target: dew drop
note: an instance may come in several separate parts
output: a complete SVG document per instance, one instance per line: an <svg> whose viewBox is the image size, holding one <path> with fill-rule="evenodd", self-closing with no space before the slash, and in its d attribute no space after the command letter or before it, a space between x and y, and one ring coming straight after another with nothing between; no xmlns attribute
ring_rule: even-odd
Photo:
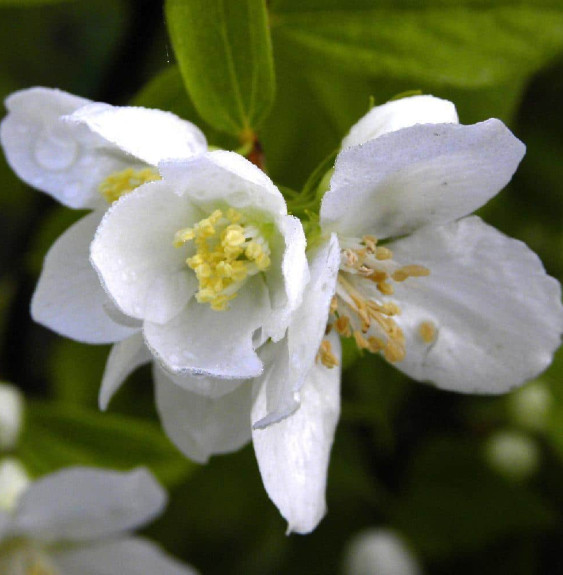
<svg viewBox="0 0 563 575"><path fill-rule="evenodd" d="M51 171L61 171L66 169L73 164L77 154L78 148L77 143L70 140L65 140L55 137L47 135L41 135L35 143L34 152L36 161L45 169Z"/></svg>

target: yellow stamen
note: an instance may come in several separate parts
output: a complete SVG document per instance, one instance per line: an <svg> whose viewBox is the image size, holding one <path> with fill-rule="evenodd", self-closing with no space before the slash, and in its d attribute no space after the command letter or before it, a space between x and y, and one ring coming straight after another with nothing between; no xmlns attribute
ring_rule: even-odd
<svg viewBox="0 0 563 575"><path fill-rule="evenodd" d="M437 335L437 331L436 327L434 323L430 321L425 321L420 324L418 331L419 335L424 342L424 343L429 344L435 341Z"/></svg>
<svg viewBox="0 0 563 575"><path fill-rule="evenodd" d="M430 275L430 270L422 266L418 265L408 265L400 268L395 271L392 275L393 280L397 282L401 282L405 280L410 277L422 277Z"/></svg>
<svg viewBox="0 0 563 575"><path fill-rule="evenodd" d="M327 368L331 369L335 367L339 364L338 360L332 351L332 347L330 341L326 340L322 340L319 350L316 357L316 361L319 361Z"/></svg>
<svg viewBox="0 0 563 575"><path fill-rule="evenodd" d="M269 245L253 225L246 225L244 215L230 207L224 215L222 210L217 209L209 216L197 222L194 226L177 231L173 243L177 248L192 241L197 252L186 260L187 265L194 271L199 283L199 288L195 299L200 303L207 303L214 311L222 311L228 309L228 305L235 297L243 282L250 276L267 270L271 265Z"/></svg>
<svg viewBox="0 0 563 575"><path fill-rule="evenodd" d="M160 176L153 168L146 168L139 170L134 170L133 167L117 172L111 174L106 178L102 182L99 186L99 192L110 205L124 195L132 191L141 185L153 181L160 180Z"/></svg>
<svg viewBox="0 0 563 575"><path fill-rule="evenodd" d="M376 259L381 260L387 260L392 258L393 254L391 250L387 248L382 246L378 246L375 251L375 253Z"/></svg>

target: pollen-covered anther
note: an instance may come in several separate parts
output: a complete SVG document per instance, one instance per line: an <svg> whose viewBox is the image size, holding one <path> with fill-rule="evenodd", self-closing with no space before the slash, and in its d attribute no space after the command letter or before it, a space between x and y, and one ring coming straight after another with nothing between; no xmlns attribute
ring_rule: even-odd
<svg viewBox="0 0 563 575"><path fill-rule="evenodd" d="M400 268L394 271L392 275L393 280L397 282L401 282L405 281L408 277L423 277L431 275L429 269L419 265L408 265Z"/></svg>
<svg viewBox="0 0 563 575"><path fill-rule="evenodd" d="M434 323L430 321L424 321L419 325L418 329L418 333L420 337L424 343L429 344L436 340L437 334L437 329Z"/></svg>
<svg viewBox="0 0 563 575"><path fill-rule="evenodd" d="M375 256L377 260L387 260L392 259L393 255L393 252L388 248L382 246L378 246L375 250Z"/></svg>
<svg viewBox="0 0 563 575"><path fill-rule="evenodd" d="M132 191L143 184L161 179L159 174L153 168L146 168L139 170L134 170L132 167L127 169L117 172L111 174L102 181L98 188L100 193L109 204L112 204L124 195Z"/></svg>
<svg viewBox="0 0 563 575"><path fill-rule="evenodd" d="M351 333L350 325L350 321L349 317L345 316L340 316L334 323L334 327L338 334L346 337L350 337Z"/></svg>
<svg viewBox="0 0 563 575"><path fill-rule="evenodd" d="M366 247L367 251L370 253L375 253L378 240L374 236L368 235L364 235L362 239L362 241Z"/></svg>
<svg viewBox="0 0 563 575"><path fill-rule="evenodd" d="M325 339L321 343L316 358L316 360L321 362L324 366L330 369L334 368L339 364L338 360L332 350L331 342Z"/></svg>
<svg viewBox="0 0 563 575"><path fill-rule="evenodd" d="M255 225L246 224L243 214L229 207L225 214L218 208L211 215L197 222L194 226L180 230L175 234L173 244L178 247L193 241L197 252L185 262L195 273L199 283L199 290L195 295L197 302L209 304L214 311L227 310L229 302L233 300L248 277L267 270L271 265L269 245Z"/></svg>

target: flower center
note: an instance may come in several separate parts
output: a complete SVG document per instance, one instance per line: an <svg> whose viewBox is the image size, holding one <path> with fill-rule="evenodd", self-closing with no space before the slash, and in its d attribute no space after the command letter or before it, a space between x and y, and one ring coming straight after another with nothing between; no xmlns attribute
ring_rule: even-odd
<svg viewBox="0 0 563 575"><path fill-rule="evenodd" d="M0 546L0 573L22 573L22 575L60 575L59 571L45 552L36 542L18 538L9 540ZM12 571L15 567L16 571Z"/></svg>
<svg viewBox="0 0 563 575"><path fill-rule="evenodd" d="M386 299L394 293L394 282L402 282L411 277L422 277L430 275L429 269L419 265L411 265L401 266L393 260L393 253L389 248L377 245L377 239L371 236L364 236L361 240L353 239L342 239L341 262L337 283L336 294L332 301L329 328L333 328L343 337L353 337L358 347L374 353L381 352L388 361L395 362L403 360L406 354L404 333L393 318L402 312L396 303ZM430 343L435 335L430 324L422 327L420 335L426 343Z"/></svg>
<svg viewBox="0 0 563 575"><path fill-rule="evenodd" d="M152 181L156 181L160 179L160 175L153 168L146 168L138 170L132 168L128 168L121 171L110 174L99 186L99 192L110 205L123 196L141 185Z"/></svg>
<svg viewBox="0 0 563 575"><path fill-rule="evenodd" d="M249 277L267 270L271 265L269 245L256 225L247 222L242 213L230 208L224 212L218 208L208 217L201 220L191 227L180 230L175 234L174 245L178 247L193 241L197 252L186 260L187 265L195 272L199 283L199 289L195 297L199 303L208 303L213 310L222 311L228 308L228 302L235 298L238 291Z"/></svg>

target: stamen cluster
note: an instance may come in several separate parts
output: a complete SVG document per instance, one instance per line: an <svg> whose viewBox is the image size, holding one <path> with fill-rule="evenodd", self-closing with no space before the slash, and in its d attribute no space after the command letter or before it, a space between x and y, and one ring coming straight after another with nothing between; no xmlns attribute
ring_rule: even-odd
<svg viewBox="0 0 563 575"><path fill-rule="evenodd" d="M225 213L218 208L210 216L199 221L194 226L180 230L175 235L174 244L177 248L193 240L197 252L186 260L188 267L195 271L200 286L195 298L200 303L209 303L211 308L216 311L222 311L228 308L228 302L235 298L239 289L248 278L260 272L266 271L271 265L269 245L260 232L257 226L246 223L244 215L230 207Z"/></svg>
<svg viewBox="0 0 563 575"><path fill-rule="evenodd" d="M420 277L429 275L430 271L425 267L418 265L399 266L393 259L393 252L385 246L379 246L376 238L366 235L359 241L355 239L346 239L342 243L340 270L338 276L336 294L332 301L329 328L333 328L343 337L353 337L358 348L367 350L373 353L381 352L389 362L400 362L406 354L404 333L393 318L402 312L395 302L384 300L384 296L391 296L394 292L393 282L402 282L411 277ZM374 283L381 297L365 296L361 287L361 280ZM321 354L320 359L328 367Z"/></svg>
<svg viewBox="0 0 563 575"><path fill-rule="evenodd" d="M153 168L146 168L139 170L134 170L132 167L127 169L110 174L99 186L99 192L110 205L119 199L124 195L132 191L141 185L152 181L156 181L161 179L159 174Z"/></svg>

